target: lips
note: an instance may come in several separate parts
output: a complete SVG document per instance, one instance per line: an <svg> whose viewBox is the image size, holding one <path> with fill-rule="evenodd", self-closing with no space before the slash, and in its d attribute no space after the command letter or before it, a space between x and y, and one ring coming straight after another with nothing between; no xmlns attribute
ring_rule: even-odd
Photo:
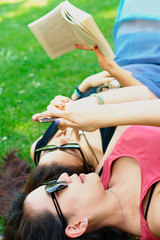
<svg viewBox="0 0 160 240"><path fill-rule="evenodd" d="M81 173L79 176L81 180L82 183L84 183L85 179L85 174Z"/></svg>

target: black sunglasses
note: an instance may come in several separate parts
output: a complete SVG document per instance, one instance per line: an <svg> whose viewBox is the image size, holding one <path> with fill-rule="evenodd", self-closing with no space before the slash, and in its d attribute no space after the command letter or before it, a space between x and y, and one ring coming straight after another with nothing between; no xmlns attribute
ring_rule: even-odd
<svg viewBox="0 0 160 240"><path fill-rule="evenodd" d="M87 161L78 143L67 143L59 146L53 145L48 145L35 150L35 162L37 166L39 162L39 158L41 151L50 151L48 150L54 151L58 149L62 150L63 151L67 150L68 149L75 149L80 151L84 164L84 166L87 172L89 173L90 171L89 172L89 167L87 163Z"/></svg>
<svg viewBox="0 0 160 240"><path fill-rule="evenodd" d="M67 225L66 222L66 221L63 215L57 200L55 196L54 192L57 192L64 189L68 186L68 183L64 181L61 181L57 182L57 180L53 180L45 183L42 184L47 186L45 186L45 189L51 196L55 207L59 218L61 222L64 229L65 229Z"/></svg>

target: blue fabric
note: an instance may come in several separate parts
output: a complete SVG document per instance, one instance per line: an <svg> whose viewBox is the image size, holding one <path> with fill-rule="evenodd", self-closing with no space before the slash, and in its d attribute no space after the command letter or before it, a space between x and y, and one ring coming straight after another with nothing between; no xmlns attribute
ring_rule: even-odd
<svg viewBox="0 0 160 240"><path fill-rule="evenodd" d="M160 0L121 0L119 4L119 5L115 22L114 31L114 37L115 39L116 35L118 29L118 26L121 21L124 21L136 19L157 20L160 21Z"/></svg>
<svg viewBox="0 0 160 240"><path fill-rule="evenodd" d="M134 77L146 86L160 99L160 0L152 0L154 1L146 0L121 0L118 9L114 32L115 60L118 65L131 72L132 72Z"/></svg>
<svg viewBox="0 0 160 240"><path fill-rule="evenodd" d="M114 50L116 58L115 59L117 63L121 66L137 63L143 63L160 64L160 31L159 33L155 32L140 32L136 33L124 34L117 38L115 42L115 46Z"/></svg>
<svg viewBox="0 0 160 240"><path fill-rule="evenodd" d="M160 97L160 67L159 65L149 64L132 64L128 65L125 65L123 68L133 73L133 76L143 84L149 88L159 99Z"/></svg>
<svg viewBox="0 0 160 240"><path fill-rule="evenodd" d="M121 36L117 38L115 48L115 56L116 54L115 60L118 64L119 65L125 69L133 73L133 76L143 84L149 88L159 99L160 97L160 33L151 32L140 32L138 33L126 34Z"/></svg>

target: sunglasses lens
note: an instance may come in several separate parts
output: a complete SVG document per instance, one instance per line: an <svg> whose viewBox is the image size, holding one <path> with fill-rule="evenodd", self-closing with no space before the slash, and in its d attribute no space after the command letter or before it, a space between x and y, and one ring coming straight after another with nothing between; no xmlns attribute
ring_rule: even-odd
<svg viewBox="0 0 160 240"><path fill-rule="evenodd" d="M36 150L36 152L41 151L53 149L57 147L56 145L50 145L43 147Z"/></svg>
<svg viewBox="0 0 160 240"><path fill-rule="evenodd" d="M79 148L79 144L73 143L67 143L67 144L60 146L63 148L68 148L75 149Z"/></svg>
<svg viewBox="0 0 160 240"><path fill-rule="evenodd" d="M50 185L56 183L58 179L53 179L55 180L52 180L42 183L42 185Z"/></svg>
<svg viewBox="0 0 160 240"><path fill-rule="evenodd" d="M63 182L58 182L52 183L48 185L45 187L46 191L50 193L54 192L59 191L67 187L68 186L67 182L65 182L61 181Z"/></svg>

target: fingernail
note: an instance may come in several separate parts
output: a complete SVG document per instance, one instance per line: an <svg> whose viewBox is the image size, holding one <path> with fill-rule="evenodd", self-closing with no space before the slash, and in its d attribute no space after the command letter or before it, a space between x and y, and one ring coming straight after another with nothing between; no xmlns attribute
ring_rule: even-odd
<svg viewBox="0 0 160 240"><path fill-rule="evenodd" d="M57 126L60 122L60 120L56 120L55 123Z"/></svg>
<svg viewBox="0 0 160 240"><path fill-rule="evenodd" d="M97 49L99 47L96 45L95 44L94 49Z"/></svg>
<svg viewBox="0 0 160 240"><path fill-rule="evenodd" d="M67 96L65 100L67 102L69 102L70 100Z"/></svg>

